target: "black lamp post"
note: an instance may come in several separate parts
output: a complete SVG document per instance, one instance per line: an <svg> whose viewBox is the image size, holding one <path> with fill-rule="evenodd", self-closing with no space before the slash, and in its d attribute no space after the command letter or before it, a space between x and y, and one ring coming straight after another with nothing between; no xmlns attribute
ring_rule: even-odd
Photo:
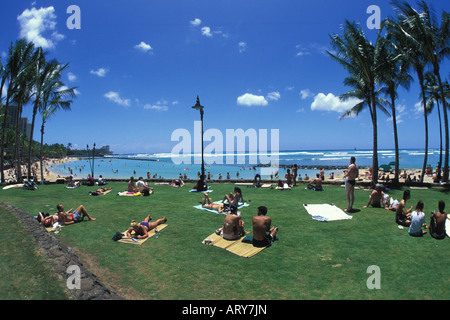
<svg viewBox="0 0 450 320"><path fill-rule="evenodd" d="M205 183L205 177L204 156L204 149L203 128L203 123L204 107L200 103L199 97L197 95L197 100L196 105L192 107L192 108L200 111L201 119L201 144L202 158L201 175L199 181L198 179L197 187L197 191L206 191L207 187Z"/></svg>

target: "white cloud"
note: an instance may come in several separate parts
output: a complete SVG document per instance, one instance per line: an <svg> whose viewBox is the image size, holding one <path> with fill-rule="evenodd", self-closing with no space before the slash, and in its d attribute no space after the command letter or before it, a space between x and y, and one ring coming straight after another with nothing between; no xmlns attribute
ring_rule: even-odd
<svg viewBox="0 0 450 320"><path fill-rule="evenodd" d="M139 50L145 52L147 52L154 49L148 44L143 41L141 41L140 44L136 45L135 48Z"/></svg>
<svg viewBox="0 0 450 320"><path fill-rule="evenodd" d="M238 43L239 53L241 53L247 50L247 46L246 42L240 42Z"/></svg>
<svg viewBox="0 0 450 320"><path fill-rule="evenodd" d="M130 99L122 99L119 94L120 93L116 92L110 91L104 95L106 98L113 102L123 106L128 107L130 106Z"/></svg>
<svg viewBox="0 0 450 320"><path fill-rule="evenodd" d="M67 76L68 76L68 80L71 82L73 82L77 80L76 74L75 76L72 72L69 72Z"/></svg>
<svg viewBox="0 0 450 320"><path fill-rule="evenodd" d="M247 93L237 98L237 103L238 105L247 106L264 106L268 105L268 102L264 96L259 96Z"/></svg>
<svg viewBox="0 0 450 320"><path fill-rule="evenodd" d="M309 89L305 89L300 91L300 95L302 99L305 99L311 96L312 94L312 93Z"/></svg>
<svg viewBox="0 0 450 320"><path fill-rule="evenodd" d="M350 109L361 101L355 98L351 98L346 101L341 100L340 98L330 93L326 95L324 93L320 93L314 97L314 101L311 105L311 110L316 111L332 111L341 113L346 111Z"/></svg>
<svg viewBox="0 0 450 320"><path fill-rule="evenodd" d="M280 98L281 97L279 92L272 92L270 93L266 96L267 100L271 100L278 101Z"/></svg>
<svg viewBox="0 0 450 320"><path fill-rule="evenodd" d="M153 105L148 104L144 106L144 109L150 110L161 111L168 111L168 106L164 105L157 105L159 104Z"/></svg>
<svg viewBox="0 0 450 320"><path fill-rule="evenodd" d="M100 68L97 70L91 70L90 73L91 74L95 75L99 77L105 77L106 75L109 71L109 69L104 68Z"/></svg>
<svg viewBox="0 0 450 320"><path fill-rule="evenodd" d="M38 9L34 8L24 10L17 18L20 25L20 37L34 43L35 45L44 49L50 49L54 48L56 43L64 38L64 35L60 34L56 31L56 18L54 6L49 6L51 7Z"/></svg>
<svg viewBox="0 0 450 320"><path fill-rule="evenodd" d="M206 36L207 37L211 37L214 35L211 32L211 31L210 27L204 26L206 27L202 27L201 30L202 35Z"/></svg>
<svg viewBox="0 0 450 320"><path fill-rule="evenodd" d="M201 19L197 18L192 21L190 21L191 25L194 26L199 26L201 23L202 22Z"/></svg>

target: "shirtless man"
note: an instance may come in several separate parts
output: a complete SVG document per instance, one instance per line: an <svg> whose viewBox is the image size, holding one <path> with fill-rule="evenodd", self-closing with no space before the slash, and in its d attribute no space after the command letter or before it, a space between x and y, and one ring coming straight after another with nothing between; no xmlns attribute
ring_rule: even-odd
<svg viewBox="0 0 450 320"><path fill-rule="evenodd" d="M278 231L278 227L271 227L272 218L266 216L267 208L263 206L258 207L257 216L252 218L253 226L253 246L258 247L265 247L271 245L276 239L276 234Z"/></svg>
<svg viewBox="0 0 450 320"><path fill-rule="evenodd" d="M440 200L438 205L439 211L431 215L430 222L430 235L434 238L440 240L444 239L446 235L446 228L445 226L447 217L447 213L444 212L445 206L445 202L442 200Z"/></svg>
<svg viewBox="0 0 450 320"><path fill-rule="evenodd" d="M322 181L323 181L319 173L316 174L316 179L315 179L308 183L307 188L308 189L317 191L321 191L323 190L322 185Z"/></svg>
<svg viewBox="0 0 450 320"><path fill-rule="evenodd" d="M250 233L244 230L244 223L241 218L241 216L237 214L237 208L235 205L231 205L230 209L231 209L230 213L226 217L223 224L223 227L216 230L216 234L221 235L224 239L231 240L236 240L245 235Z"/></svg>
<svg viewBox="0 0 450 320"><path fill-rule="evenodd" d="M129 229L127 230L125 238L127 238L144 239L148 237L148 231L155 229L158 226L166 222L168 218L164 217L153 222L149 222L153 219L152 218L149 214L141 223L138 223L134 220L131 221Z"/></svg>
<svg viewBox="0 0 450 320"><path fill-rule="evenodd" d="M298 169L297 164L294 164L292 168L292 172L293 186L296 186L296 182L298 173Z"/></svg>
<svg viewBox="0 0 450 320"><path fill-rule="evenodd" d="M409 227L411 223L411 218L410 218L413 207L412 205L409 210L406 210L406 201L410 199L410 192L409 190L405 190L403 194L403 198L402 199L399 203L396 209L396 215L395 220L397 224L404 226Z"/></svg>
<svg viewBox="0 0 450 320"><path fill-rule="evenodd" d="M57 206L59 221L60 222L64 225L68 225L80 222L84 219L85 216L88 217L89 221L95 221L96 219L97 218L92 218L87 212L85 208L81 204L75 211L71 211L74 209L72 208L66 212L65 212L62 204L58 204Z"/></svg>
<svg viewBox="0 0 450 320"><path fill-rule="evenodd" d="M224 205L222 204L218 204L211 202L207 192L203 192L204 196L205 196L203 200L202 201L202 207L205 208L215 210L221 213L224 211Z"/></svg>
<svg viewBox="0 0 450 320"><path fill-rule="evenodd" d="M356 183L356 179L359 175L359 170L355 163L355 157L351 157L350 162L350 164L347 171L344 176L345 182L346 195L348 207L343 211L347 211L350 212L352 209L354 201L354 187Z"/></svg>
<svg viewBox="0 0 450 320"><path fill-rule="evenodd" d="M381 189L380 187L376 187L375 189L369 197L369 200L367 205L362 208L367 208L370 204L373 208L374 207L380 208L381 207L383 203L384 193Z"/></svg>

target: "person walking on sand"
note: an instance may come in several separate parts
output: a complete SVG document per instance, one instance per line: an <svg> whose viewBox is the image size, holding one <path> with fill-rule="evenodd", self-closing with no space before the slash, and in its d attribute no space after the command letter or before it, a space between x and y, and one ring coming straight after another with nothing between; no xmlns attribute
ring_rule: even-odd
<svg viewBox="0 0 450 320"><path fill-rule="evenodd" d="M354 200L354 188L356 183L356 179L359 175L359 170L355 163L355 157L352 156L350 159L350 164L344 175L346 195L347 201L347 207L344 211L350 212L353 208Z"/></svg>

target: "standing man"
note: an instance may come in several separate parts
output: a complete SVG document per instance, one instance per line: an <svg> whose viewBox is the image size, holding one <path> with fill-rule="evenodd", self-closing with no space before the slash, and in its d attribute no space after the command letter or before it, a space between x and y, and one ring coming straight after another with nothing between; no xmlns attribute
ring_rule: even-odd
<svg viewBox="0 0 450 320"><path fill-rule="evenodd" d="M345 186L347 202L347 207L344 211L350 212L353 208L354 198L354 189L356 182L356 178L358 178L359 174L359 170L355 163L355 157L352 156L350 159L350 164L347 171L345 172L344 176L345 182Z"/></svg>

